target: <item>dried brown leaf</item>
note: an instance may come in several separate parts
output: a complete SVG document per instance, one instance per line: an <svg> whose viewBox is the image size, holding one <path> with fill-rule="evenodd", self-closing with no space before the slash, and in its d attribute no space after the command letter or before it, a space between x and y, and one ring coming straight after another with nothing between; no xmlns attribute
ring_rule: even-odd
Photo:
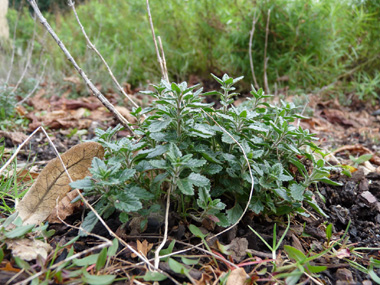
<svg viewBox="0 0 380 285"><path fill-rule="evenodd" d="M152 243L148 243L147 240L145 240L142 242L141 243L138 239L137 242L137 251L143 255L143 256L147 256L148 252L152 249L153 245ZM133 253L130 255L134 258L138 256Z"/></svg>
<svg viewBox="0 0 380 285"><path fill-rule="evenodd" d="M71 190L69 178L65 172L59 158L55 158L49 162L47 166L43 170L22 200L16 207L19 215L25 224L38 224L46 219L59 201L64 198L67 193ZM104 154L104 149L99 143L93 142L87 142L75 146L63 154L61 157L73 181L82 179L89 174L89 168L94 157L103 158Z"/></svg>
<svg viewBox="0 0 380 285"><path fill-rule="evenodd" d="M81 205L81 201L80 200L75 202L76 203L71 203L72 200L78 196L77 190L73 190L68 193L67 194L56 206L51 212L47 219L48 223L62 223L61 219L62 220L64 220L73 213L75 209L79 207Z"/></svg>
<svg viewBox="0 0 380 285"><path fill-rule="evenodd" d="M247 274L243 268L239 268L232 271L228 277L226 284L229 285L244 285L247 278Z"/></svg>
<svg viewBox="0 0 380 285"><path fill-rule="evenodd" d="M6 241L7 247L12 250L12 255L20 258L24 260L29 261L36 259L38 255L46 259L48 254L52 249L52 248L49 244L44 242L40 240L35 240L37 239L32 240L27 238L21 239L11 239Z"/></svg>

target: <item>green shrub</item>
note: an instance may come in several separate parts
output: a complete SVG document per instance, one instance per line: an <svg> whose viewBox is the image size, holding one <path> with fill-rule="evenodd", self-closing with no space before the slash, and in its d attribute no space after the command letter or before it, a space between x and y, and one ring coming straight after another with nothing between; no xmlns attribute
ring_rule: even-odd
<svg viewBox="0 0 380 285"><path fill-rule="evenodd" d="M177 212L183 217L190 217L197 220L209 218L222 226L227 226L235 222L242 213L250 195L251 181L247 159L251 167L255 183L253 197L248 208L257 213L270 213L280 215L294 211L303 212L301 207L303 202L308 203L321 212L307 187L312 183L319 181L334 183L328 179L330 168L324 166L324 159L315 160L310 151L319 151L312 141L316 138L308 131L290 124L300 117L293 103L281 102L280 106L273 106L263 101L269 95L264 95L262 90L251 92L253 98L238 107L233 107L234 84L242 78L233 79L225 74L222 79L213 76L221 84L222 92L211 92L202 94L202 89L195 90L197 86L188 87L185 82L179 84L162 81L160 85L155 87L155 92L144 92L156 98L151 107L135 109L133 113L137 120L135 132L141 138L137 139L125 137L119 140L113 138L120 127L105 131L97 130L97 140L106 148L105 160L94 159L90 170L92 176L70 184L74 188L84 189L85 195L100 195L100 199L95 208L107 217L117 209L121 212L121 221L127 221L128 216L137 214L145 215L160 208L164 195L170 190ZM222 108L214 110L211 104L202 103L203 96L218 94L221 99ZM94 214L90 213L84 225L89 226L95 224ZM206 113L215 118L216 122L230 133L234 139L224 132ZM303 163L308 160L313 166L307 170ZM298 169L299 178L295 178L294 169ZM144 121L140 120L143 115L148 115ZM234 141L240 142L242 150Z"/></svg>

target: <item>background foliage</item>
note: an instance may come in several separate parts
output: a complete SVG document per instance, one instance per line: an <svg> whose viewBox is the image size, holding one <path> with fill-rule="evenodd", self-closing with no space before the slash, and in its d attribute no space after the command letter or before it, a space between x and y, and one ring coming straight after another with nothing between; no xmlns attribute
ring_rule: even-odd
<svg viewBox="0 0 380 285"><path fill-rule="evenodd" d="M292 89L300 88L306 91L312 91L338 81L343 81L349 84L335 84L341 92L357 92L362 99L374 99L379 89L380 76L377 71L380 66L378 51L380 47L380 32L378 28L380 17L380 1L353 0L335 1L326 0L316 1L302 0L298 1L284 0L253 1L247 0L195 0L184 1L180 0L162 1L152 0L150 4L157 34L162 37L171 76L175 81L188 80L190 75L196 74L199 78L209 80L209 73L222 74L226 72L230 74L241 74L251 79L248 54L249 33L252 27L252 20L255 12L258 17L253 42L253 55L255 70L260 86L263 86L263 67L265 32L268 10L271 9L268 40L268 78L272 91L276 83L278 89L287 85ZM156 63L146 10L145 1L101 0L103 1L85 1L85 5L78 6L77 10L83 24L94 43L112 67L119 80L128 82L135 86L159 78L159 70ZM66 9L55 9L59 4L47 0L38 2L45 11L54 11L54 15L45 12L53 27L74 56L95 81L102 81L104 76L99 70L104 70L97 58L88 48L71 11ZM73 69L49 37L45 44L46 54L54 67L69 75ZM17 44L25 46L32 33L33 25L30 17L21 17L18 26ZM9 13L10 29L13 29L17 16L16 11L11 9ZM278 81L280 77L286 81ZM42 43L41 37L38 42Z"/></svg>

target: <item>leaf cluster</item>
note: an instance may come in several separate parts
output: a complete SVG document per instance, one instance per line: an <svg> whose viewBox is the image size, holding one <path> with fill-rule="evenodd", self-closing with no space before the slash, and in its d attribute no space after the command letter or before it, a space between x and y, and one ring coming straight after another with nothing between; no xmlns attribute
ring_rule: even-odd
<svg viewBox="0 0 380 285"><path fill-rule="evenodd" d="M90 171L93 176L71 183L71 186L84 190L85 195L99 195L100 199L96 206L99 213L106 217L116 210L121 211L121 220L125 223L132 214L147 215L162 208L162 199L170 189L175 208L181 216L199 221L209 219L224 227L233 224L240 216L249 198L252 184L250 169L254 178L254 193L249 208L257 214L263 213L282 214L295 211L302 212L302 203L307 202L323 215L323 212L314 201L312 192L307 189L310 184L320 181L335 184L328 179L330 168L326 167L323 159L316 160L311 152L321 152L313 142L316 137L308 131L294 125L295 121L303 117L297 113L298 109L294 104L282 101L277 106L265 102L271 95L265 95L261 89L251 91L252 98L237 107L233 106L235 93L233 85L242 78L232 78L225 74L221 79L212 75L221 86L221 90L206 93L194 86L189 87L186 82L179 84L161 81L160 85L153 86L155 90L143 92L155 98L151 106L145 109L135 108L132 113L136 118L135 133L142 137L137 140L125 137L118 140L114 138L120 127L105 131L97 130L96 141L102 144L106 151L105 160L94 158ZM215 95L220 96L222 108L214 109L211 104L203 103L204 96ZM96 221L96 217L90 213L86 220L93 225ZM147 116L145 120L141 119L143 115ZM241 143L242 149L235 142Z"/></svg>

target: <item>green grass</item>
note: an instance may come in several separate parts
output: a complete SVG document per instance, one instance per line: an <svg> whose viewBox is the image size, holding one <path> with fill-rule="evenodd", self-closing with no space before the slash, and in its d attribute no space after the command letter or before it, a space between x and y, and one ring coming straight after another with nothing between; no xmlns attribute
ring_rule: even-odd
<svg viewBox="0 0 380 285"><path fill-rule="evenodd" d="M301 88L309 92L315 90L339 80L346 82L343 90L359 92L362 99L374 99L373 87L368 93L362 86L378 80L376 71L380 66L380 59L377 54L380 44L380 34L377 24L380 18L380 4L375 1L358 1L354 0L336 1L325 0L317 1L300 1L280 0L258 1L254 4L247 0L208 0L190 1L174 0L166 2L151 0L150 4L157 35L162 36L170 76L174 81L188 80L190 75L195 74L201 79L208 78L210 72L217 74L242 74L251 79L248 54L249 32L252 26L252 18L255 11L259 17L253 40L253 56L256 75L260 86L263 86L263 62L267 11L271 8L267 54L269 58L267 72L272 93L276 82L278 88L288 86L292 89ZM96 1L88 1L86 5L77 6L77 11L90 38L109 63L120 82L128 82L135 86L156 81L160 77L144 1L105 0L100 2ZM69 50L88 74L92 81L107 84L105 69L92 51L88 48L71 11L67 11L62 15L47 15L49 21ZM66 74L73 74L73 69L53 40L48 37L45 45L48 52L44 55L50 60L53 68ZM25 47L33 29L32 19L21 16L16 45ZM17 16L15 10L10 10L9 16L11 32ZM277 82L276 78L288 75L289 81ZM43 47L39 39L35 49L36 53ZM40 38L43 32L39 24L38 32Z"/></svg>

